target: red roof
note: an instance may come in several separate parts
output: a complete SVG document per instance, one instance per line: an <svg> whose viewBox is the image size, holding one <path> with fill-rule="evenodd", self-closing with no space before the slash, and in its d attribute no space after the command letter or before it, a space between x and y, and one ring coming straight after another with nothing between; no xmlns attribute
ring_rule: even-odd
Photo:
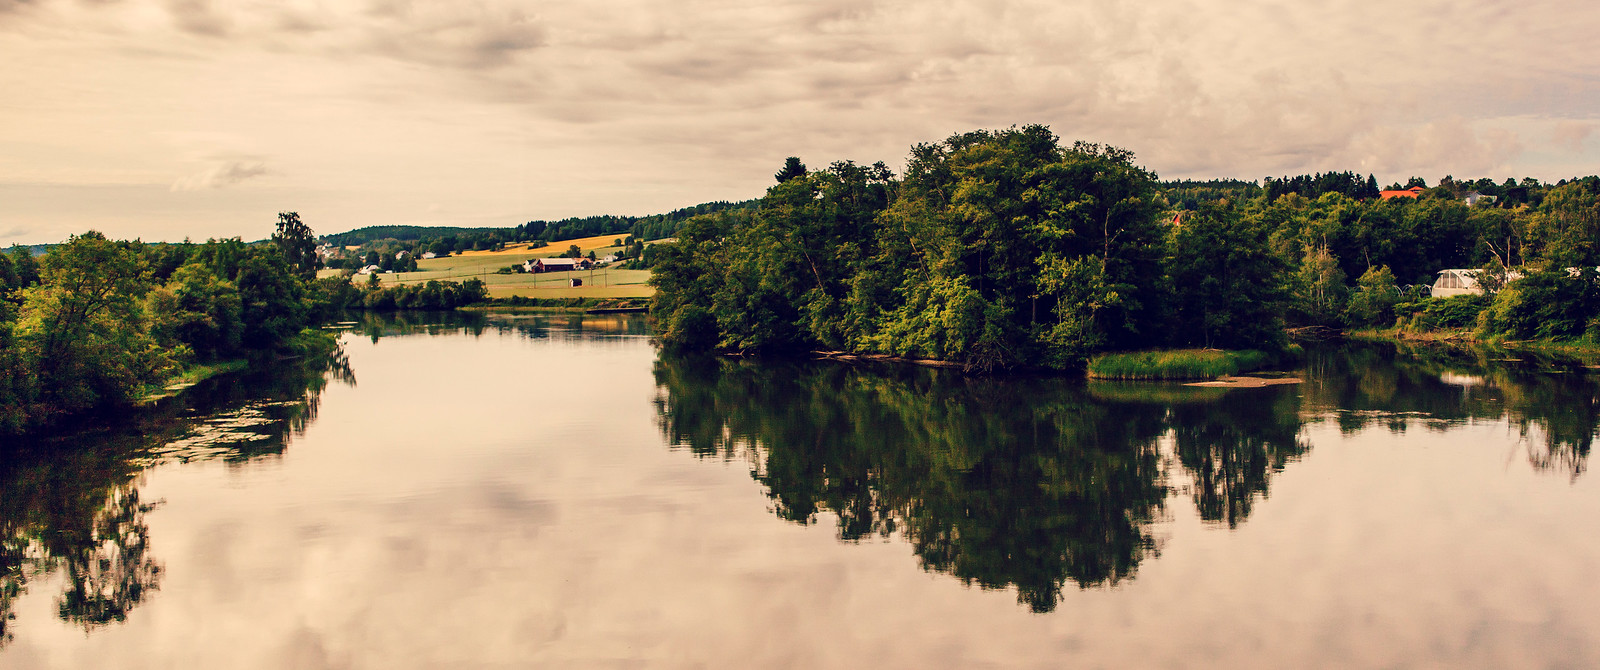
<svg viewBox="0 0 1600 670"><path fill-rule="evenodd" d="M1405 190L1389 190L1381 191L1379 195L1382 199L1386 200L1397 197L1404 197L1417 198L1425 189L1419 186L1414 186Z"/></svg>

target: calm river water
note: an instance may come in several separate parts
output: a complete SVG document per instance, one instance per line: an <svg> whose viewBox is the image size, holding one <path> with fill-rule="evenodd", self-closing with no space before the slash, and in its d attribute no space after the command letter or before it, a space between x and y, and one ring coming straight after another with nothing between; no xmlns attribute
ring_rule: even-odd
<svg viewBox="0 0 1600 670"><path fill-rule="evenodd" d="M988 379L912 367L679 358L658 353L641 318L497 315L367 320L345 334L345 361L217 380L113 428L0 451L0 668L480 668L565 667L847 668L1099 667L1248 668L1600 668L1600 490L1586 463L1600 418L1598 377L1556 362L1349 346L1311 350L1299 386L1222 390L1031 377Z"/></svg>

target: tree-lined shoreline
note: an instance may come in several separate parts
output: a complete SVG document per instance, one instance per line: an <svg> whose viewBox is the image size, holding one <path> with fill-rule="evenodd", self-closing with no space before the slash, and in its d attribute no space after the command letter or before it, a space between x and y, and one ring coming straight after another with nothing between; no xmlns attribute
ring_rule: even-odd
<svg viewBox="0 0 1600 670"><path fill-rule="evenodd" d="M1443 180L1431 189L1416 178L1402 197L1377 197L1375 180L1344 172L1269 181L1264 188L1245 182L1182 182L1166 188L1126 150L1087 143L1064 144L1045 126L971 132L914 147L904 176L843 160L816 171L791 158L757 208L695 217L678 230L678 243L657 253L653 310L665 342L682 348L774 353L824 350L950 361L978 371L1027 368L1078 369L1096 352L1192 347L1282 351L1286 327L1435 329L1440 314L1463 320L1478 338L1600 342L1600 177L1557 183ZM1448 268L1480 268L1487 295L1442 299L1424 297L1435 272ZM1462 198L1466 190L1499 198Z"/></svg>

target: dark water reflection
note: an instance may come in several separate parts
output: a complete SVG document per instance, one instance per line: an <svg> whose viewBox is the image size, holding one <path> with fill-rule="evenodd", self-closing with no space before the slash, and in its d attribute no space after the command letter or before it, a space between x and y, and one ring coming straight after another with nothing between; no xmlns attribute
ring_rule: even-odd
<svg viewBox="0 0 1600 670"><path fill-rule="evenodd" d="M1228 390L1152 384L1087 382L1057 378L990 378L905 366L852 367L833 363L774 363L665 355L656 363L661 431L669 443L704 457L747 460L781 519L811 525L825 512L836 518L840 541L899 535L912 545L923 567L990 589L1016 588L1019 601L1039 613L1053 610L1067 583L1082 588L1119 584L1162 549L1152 529L1167 513L1168 496L1187 493L1202 520L1236 529L1268 495L1272 477L1312 448L1301 436L1305 424L1332 421L1348 434L1379 424L1398 434L1417 429L1445 431L1474 419L1508 419L1522 431L1530 466L1577 477L1583 472L1597 425L1595 379L1559 361L1499 361L1505 354L1403 350L1380 344L1314 349L1307 360L1304 385Z"/></svg>
<svg viewBox="0 0 1600 670"><path fill-rule="evenodd" d="M164 566L151 552L147 515L161 503L142 500L139 488L140 472L161 462L217 459L235 466L278 457L317 415L321 390L331 381L355 385L355 377L339 351L331 356L262 364L247 371L205 381L182 394L126 416L103 418L105 425L28 440L14 439L0 446L0 648L14 639L12 606L28 589L29 583L63 573L67 579L56 605L60 619L88 631L124 620L149 592L159 590Z"/></svg>
<svg viewBox="0 0 1600 670"><path fill-rule="evenodd" d="M1402 435L1420 422L1423 430L1447 431L1477 420L1508 420L1520 431L1528 463L1538 470L1566 475L1574 480L1584 473L1600 417L1600 377L1574 360L1528 352L1509 353L1485 349L1445 349L1400 345L1366 345L1314 350L1307 362L1304 410L1322 420L1334 420L1343 432L1352 433L1378 424Z"/></svg>
<svg viewBox="0 0 1600 670"><path fill-rule="evenodd" d="M900 534L913 545L924 568L988 588L1017 588L1018 600L1039 613L1054 610L1067 583L1082 587L1116 583L1135 574L1140 563L1160 553L1152 526L1166 514L1166 500L1176 487L1190 490L1205 520L1237 525L1247 517L1255 500L1267 493L1269 476L1302 453L1295 389L1282 386L1228 393L1185 387L1089 384L1056 378L999 379L910 367L857 368L833 364L779 364L664 357L657 364L662 429L669 442L702 456L752 460L752 476L766 486L777 516L801 524L813 523L822 512L835 514L841 541ZM1163 450L1162 437L1171 434L1176 458Z"/></svg>
<svg viewBox="0 0 1600 670"><path fill-rule="evenodd" d="M1600 658L1600 630L1581 621L1600 595L1570 578L1600 564L1600 548L1582 532L1587 461L1597 426L1598 378L1583 366L1552 357L1355 345L1310 350L1298 385L1229 390L1030 376L991 379L909 366L687 357L652 351L645 320L631 314L354 314L341 324L352 358L281 365L203 384L183 396L105 427L0 450L0 667L71 667L120 649L160 646L112 629L169 640L216 620L261 622L252 667L619 665L895 666L1056 665L1082 650L1086 666L1571 666ZM181 655L121 656L120 667L182 666ZM77 647L45 634L41 616L88 634ZM19 601L54 603L20 631L11 619ZM1477 446L1417 459L1441 435ZM233 659L231 646L196 642L194 658ZM1315 611L1324 627L1304 632L1281 621ZM1503 444L1510 450L1500 471L1473 461ZM832 639L838 654L815 656L816 639ZM884 601L839 595L880 588ZM1352 654L1386 642L1401 652ZM197 511L194 498L224 505ZM343 620L319 611L349 607Z"/></svg>

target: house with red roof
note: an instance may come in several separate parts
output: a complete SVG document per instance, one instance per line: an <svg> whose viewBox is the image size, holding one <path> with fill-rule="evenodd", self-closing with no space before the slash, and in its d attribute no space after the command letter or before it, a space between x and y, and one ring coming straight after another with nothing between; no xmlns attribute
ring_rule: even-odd
<svg viewBox="0 0 1600 670"><path fill-rule="evenodd" d="M1381 199L1386 200L1397 197L1407 197L1417 199L1425 189L1419 186L1415 186L1404 190L1384 190L1379 193Z"/></svg>

